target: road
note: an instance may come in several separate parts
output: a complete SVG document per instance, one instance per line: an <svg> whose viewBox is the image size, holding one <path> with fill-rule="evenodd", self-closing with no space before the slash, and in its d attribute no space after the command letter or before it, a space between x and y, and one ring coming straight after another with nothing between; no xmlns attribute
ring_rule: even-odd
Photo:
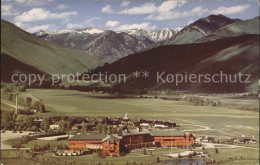
<svg viewBox="0 0 260 165"><path fill-rule="evenodd" d="M13 103L3 99L2 97L1 99L1 103L9 106L15 109L16 109L16 105ZM26 107L19 105L18 104L18 109L23 109Z"/></svg>
<svg viewBox="0 0 260 165"><path fill-rule="evenodd" d="M24 135L27 135L32 132L15 133L12 133L12 131L6 131L5 133L1 133L1 150L6 149L14 149L12 148L11 147L11 146L5 144L2 142L6 140L18 138Z"/></svg>
<svg viewBox="0 0 260 165"><path fill-rule="evenodd" d="M255 149L259 149L257 148L242 146L240 146L227 144L223 144L209 143L202 143L200 144L204 145L205 148L217 148L215 147L220 148L246 148Z"/></svg>

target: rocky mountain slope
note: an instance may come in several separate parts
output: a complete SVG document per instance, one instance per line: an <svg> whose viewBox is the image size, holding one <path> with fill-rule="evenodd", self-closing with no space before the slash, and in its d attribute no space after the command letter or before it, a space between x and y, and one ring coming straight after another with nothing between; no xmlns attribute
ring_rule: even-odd
<svg viewBox="0 0 260 165"><path fill-rule="evenodd" d="M172 37L182 29L183 28L179 28L173 29L165 28L160 30L152 31L148 31L138 28L134 29L132 29L121 31L120 31L117 33L123 32L135 37L141 40L147 38L155 42L160 41L166 40Z"/></svg>
<svg viewBox="0 0 260 165"><path fill-rule="evenodd" d="M260 16L255 18L243 21L235 22L231 24L229 24L216 30L216 31L211 34L196 41L196 43L202 42L206 42L216 40L218 39L232 37L245 35L250 34L260 34L259 23Z"/></svg>
<svg viewBox="0 0 260 165"><path fill-rule="evenodd" d="M35 34L36 36L44 38L44 39L65 47L70 48L82 50L96 57L105 62L111 63L119 59L128 55L140 52L145 50L153 44L154 42L144 36L141 40L131 35L122 32L118 33L111 31L103 31L100 29L89 29L87 30L65 31L48 33L44 32L39 32Z"/></svg>
<svg viewBox="0 0 260 165"><path fill-rule="evenodd" d="M195 42L195 41L208 35L220 28L224 26L235 22L239 20L233 19L231 19L225 16L221 15L210 15L210 16L203 18L200 19L183 28L181 31L171 38L162 43L167 45L176 44L186 44Z"/></svg>

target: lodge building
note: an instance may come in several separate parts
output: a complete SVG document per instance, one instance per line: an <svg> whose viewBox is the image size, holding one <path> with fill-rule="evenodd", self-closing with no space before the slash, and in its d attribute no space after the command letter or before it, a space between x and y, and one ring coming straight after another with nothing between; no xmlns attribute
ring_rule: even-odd
<svg viewBox="0 0 260 165"><path fill-rule="evenodd" d="M103 155L115 155L119 156L123 148L130 150L136 148L140 148L146 146L160 146L164 147L179 146L187 146L195 143L195 137L191 134L178 131L151 131L144 129L136 128L138 129L126 130L128 129L122 131L117 134L105 135L100 134L94 135L77 135L69 139L68 140L68 146L70 150L81 150L85 149L94 150L101 150Z"/></svg>

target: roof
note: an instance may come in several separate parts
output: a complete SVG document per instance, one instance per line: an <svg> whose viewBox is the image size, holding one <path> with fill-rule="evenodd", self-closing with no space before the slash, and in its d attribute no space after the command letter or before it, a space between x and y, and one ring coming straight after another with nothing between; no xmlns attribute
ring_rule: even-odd
<svg viewBox="0 0 260 165"><path fill-rule="evenodd" d="M135 135L150 134L150 131L146 129L141 129L140 131L137 129L133 129L131 130L126 131L128 132L124 131L126 130L122 131L122 135L124 136Z"/></svg>
<svg viewBox="0 0 260 165"><path fill-rule="evenodd" d="M180 131L174 131L170 130L172 131L166 130L168 131L152 131L151 134L153 136L184 136L185 133Z"/></svg>
<svg viewBox="0 0 260 165"><path fill-rule="evenodd" d="M106 135L108 136L103 139L102 138L102 142L109 140L110 143L114 143L114 141L120 141L121 138L122 140L122 136L118 136L117 134L114 134L110 135Z"/></svg>
<svg viewBox="0 0 260 165"><path fill-rule="evenodd" d="M67 139L72 141L75 140L100 140L104 139L107 135L103 134L95 134L91 135L78 135L71 137L73 138Z"/></svg>

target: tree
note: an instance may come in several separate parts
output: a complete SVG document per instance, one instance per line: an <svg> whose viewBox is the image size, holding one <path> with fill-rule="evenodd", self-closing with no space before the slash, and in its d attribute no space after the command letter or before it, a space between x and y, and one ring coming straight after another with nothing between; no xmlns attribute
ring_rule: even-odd
<svg viewBox="0 0 260 165"><path fill-rule="evenodd" d="M34 118L32 117L27 117L25 120L25 125L26 129L30 129L34 126L33 121L34 123Z"/></svg>
<svg viewBox="0 0 260 165"><path fill-rule="evenodd" d="M144 147L143 154L146 155L146 149Z"/></svg>
<svg viewBox="0 0 260 165"><path fill-rule="evenodd" d="M50 118L44 118L42 125L43 123L43 127L42 127L45 132L47 132L49 128L50 124Z"/></svg>
<svg viewBox="0 0 260 165"><path fill-rule="evenodd" d="M81 129L81 134L86 134L88 131L88 127L86 123L84 123Z"/></svg>
<svg viewBox="0 0 260 165"><path fill-rule="evenodd" d="M26 105L24 106L30 107L32 102L32 101L31 97L26 97Z"/></svg>
<svg viewBox="0 0 260 165"><path fill-rule="evenodd" d="M45 107L43 103L41 101L39 104L39 110L41 113L45 113L46 111L45 112Z"/></svg>
<svg viewBox="0 0 260 165"><path fill-rule="evenodd" d="M1 128L4 128L6 130L10 130L14 129L14 128L16 124L16 120L17 116L13 110L13 112L7 111L1 111Z"/></svg>
<svg viewBox="0 0 260 165"><path fill-rule="evenodd" d="M102 127L102 134L107 134L107 124L104 124Z"/></svg>
<svg viewBox="0 0 260 165"><path fill-rule="evenodd" d="M215 151L217 155L219 152L218 148L215 148Z"/></svg>
<svg viewBox="0 0 260 165"><path fill-rule="evenodd" d="M107 132L108 134L112 134L112 126L110 125L109 124Z"/></svg>
<svg viewBox="0 0 260 165"><path fill-rule="evenodd" d="M193 156L193 154L191 153L189 153L188 157L190 160Z"/></svg>
<svg viewBox="0 0 260 165"><path fill-rule="evenodd" d="M59 128L60 132L66 132L70 130L69 123L65 121L60 121L59 124Z"/></svg>
<svg viewBox="0 0 260 165"><path fill-rule="evenodd" d="M40 113L45 113L46 111L45 112L45 107L43 103L41 101L37 101L33 104L32 108L37 109L35 110L39 110Z"/></svg>
<svg viewBox="0 0 260 165"><path fill-rule="evenodd" d="M37 132L38 131L38 127L36 126L32 126L31 129L31 131Z"/></svg>
<svg viewBox="0 0 260 165"><path fill-rule="evenodd" d="M160 161L159 156L157 156L156 161L156 163L159 163Z"/></svg>
<svg viewBox="0 0 260 165"><path fill-rule="evenodd" d="M96 127L96 128L98 132L98 133L102 133L102 124L100 123L98 123Z"/></svg>

